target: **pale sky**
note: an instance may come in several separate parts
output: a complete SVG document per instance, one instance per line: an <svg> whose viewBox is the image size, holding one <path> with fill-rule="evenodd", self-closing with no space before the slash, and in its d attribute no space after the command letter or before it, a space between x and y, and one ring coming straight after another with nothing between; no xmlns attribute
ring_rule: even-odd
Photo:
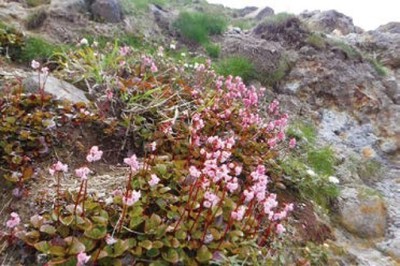
<svg viewBox="0 0 400 266"><path fill-rule="evenodd" d="M379 26L392 21L400 22L400 1L396 0L381 0L377 1L367 0L335 0L331 1L323 0L247 0L207 0L211 3L218 3L235 8L241 8L247 6L256 6L261 7L268 6L274 9L276 13L283 12L287 12L297 14L305 10L327 10L334 9L348 16L352 17L355 25L359 26L365 30L371 30L375 29Z"/></svg>

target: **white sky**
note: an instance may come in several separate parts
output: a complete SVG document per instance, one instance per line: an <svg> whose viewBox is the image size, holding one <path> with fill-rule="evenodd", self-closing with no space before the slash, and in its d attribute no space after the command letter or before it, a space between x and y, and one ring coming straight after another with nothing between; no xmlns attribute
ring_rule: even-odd
<svg viewBox="0 0 400 266"><path fill-rule="evenodd" d="M396 0L381 0L377 1L367 0L333 0L329 1L325 0L256 0L207 0L211 3L218 3L235 8L241 8L247 6L254 6L263 7L268 6L274 9L276 13L283 12L287 12L297 14L305 10L325 10L334 9L348 16L352 17L355 25L367 30L371 30L375 29L379 26L392 21L400 22L400 1Z"/></svg>

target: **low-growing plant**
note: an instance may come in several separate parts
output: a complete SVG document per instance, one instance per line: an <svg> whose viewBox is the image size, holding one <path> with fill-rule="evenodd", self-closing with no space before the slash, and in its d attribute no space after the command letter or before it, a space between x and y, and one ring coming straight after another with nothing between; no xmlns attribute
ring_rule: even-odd
<svg viewBox="0 0 400 266"><path fill-rule="evenodd" d="M221 48L219 44L214 44L210 43L205 45L205 49L208 55L212 58L218 58L220 54Z"/></svg>
<svg viewBox="0 0 400 266"><path fill-rule="evenodd" d="M23 34L19 31L12 27L10 27L0 22L0 55L6 56L8 58L13 60L14 59L18 57L21 52L22 49L25 44L25 39Z"/></svg>
<svg viewBox="0 0 400 266"><path fill-rule="evenodd" d="M237 27L241 29L242 30L248 30L254 27L256 24L253 20L249 19L236 19L231 22L231 23L233 27Z"/></svg>
<svg viewBox="0 0 400 266"><path fill-rule="evenodd" d="M335 41L330 41L331 45L332 45L337 48L344 52L347 57L348 58L352 60L362 58L362 54L354 47L345 42L337 40L333 40Z"/></svg>
<svg viewBox="0 0 400 266"><path fill-rule="evenodd" d="M22 61L23 62L29 63L33 60L35 59L41 61L45 61L49 60L51 56L60 51L61 51L62 47L58 45L53 44L41 38L33 37L28 37L25 41L24 47L22 49L20 54L17 59Z"/></svg>
<svg viewBox="0 0 400 266"><path fill-rule="evenodd" d="M258 78L262 83L263 84L267 85L272 86L279 82L290 72L291 66L291 65L285 57L281 58L278 65L275 70L269 73L265 73L261 74L258 75Z"/></svg>
<svg viewBox="0 0 400 266"><path fill-rule="evenodd" d="M227 23L225 18L219 15L196 12L181 12L174 25L185 38L196 43L201 44L206 44L209 40L209 35L220 35L225 31L227 27Z"/></svg>
<svg viewBox="0 0 400 266"><path fill-rule="evenodd" d="M289 13L283 12L268 16L260 23L267 25L277 25L284 24L290 19L294 18L296 16L294 15Z"/></svg>
<svg viewBox="0 0 400 266"><path fill-rule="evenodd" d="M26 2L29 7L36 7L41 5L50 4L51 0L27 0Z"/></svg>
<svg viewBox="0 0 400 266"><path fill-rule="evenodd" d="M321 175L330 176L334 175L335 172L334 167L335 162L335 158L333 150L329 147L325 147L318 149L309 151L307 155L307 161L310 166L319 174Z"/></svg>
<svg viewBox="0 0 400 266"><path fill-rule="evenodd" d="M317 49L323 49L326 47L327 43L323 36L319 33L313 33L307 38L306 42L310 45Z"/></svg>
<svg viewBox="0 0 400 266"><path fill-rule="evenodd" d="M238 56L233 56L235 57L231 57L225 58L219 61L216 66L216 72L221 75L227 76L229 75L242 77L244 81L248 82L249 81L257 76L256 70L254 66L250 60L244 57Z"/></svg>
<svg viewBox="0 0 400 266"><path fill-rule="evenodd" d="M149 5L152 4L160 6L164 6L165 5L167 1L165 0L122 0L121 2L123 13L127 15L132 15L136 13L134 12L148 11Z"/></svg>
<svg viewBox="0 0 400 266"><path fill-rule="evenodd" d="M368 62L372 65L376 72L379 76L383 76L383 77L387 75L387 69L375 58L367 58Z"/></svg>
<svg viewBox="0 0 400 266"><path fill-rule="evenodd" d="M113 157L127 164L126 182L113 192L108 191L104 198L93 196L88 193L90 186L91 163L103 157L99 147L107 145L106 141L91 149L84 160L79 161L75 174L81 183L77 193L72 192L58 183L60 178L74 178L70 175L62 176L68 167L60 162L51 165L48 173L57 177L55 207L32 216L29 229L13 228L13 234L46 256L49 264L77 264L90 263L102 265L127 264L147 264L158 265L171 264L200 265L235 257L240 261L249 261L246 265L256 265L258 261L263 262L276 254L273 243L280 241L285 230L285 219L294 206L288 202L280 203L272 189L275 182L281 178L281 173L273 168L284 154L295 147L295 141L286 142L284 133L288 122L288 115L280 113L279 101L273 100L268 104L266 112L259 110L266 89L246 86L240 77L219 77L211 70L210 61L205 65L199 64L191 70L164 57L164 50L159 48L154 55L145 54L132 48L115 44L107 45L103 51L95 55L96 47L82 39L78 48L67 53L63 70L73 78L79 77L93 68L92 63L100 63L107 59L107 70L98 72L102 77L96 82L96 75L86 81L91 84L98 82L99 89L98 98L94 104L99 114L94 117L108 126L106 130L116 141L112 145L129 156L120 158L116 152Z"/></svg>

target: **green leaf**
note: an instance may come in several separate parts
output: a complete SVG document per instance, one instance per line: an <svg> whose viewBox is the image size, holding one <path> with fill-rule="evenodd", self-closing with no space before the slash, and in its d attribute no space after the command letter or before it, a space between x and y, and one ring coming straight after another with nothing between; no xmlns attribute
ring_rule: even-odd
<svg viewBox="0 0 400 266"><path fill-rule="evenodd" d="M174 264L179 262L180 260L178 252L174 249L168 249L168 251L166 252L162 252L162 258L167 261Z"/></svg>
<svg viewBox="0 0 400 266"><path fill-rule="evenodd" d="M134 229L141 224L144 220L145 219L141 216L136 217L130 219L129 227L130 229Z"/></svg>
<svg viewBox="0 0 400 266"><path fill-rule="evenodd" d="M66 255L67 251L63 246L51 246L49 250L49 252L52 256L53 255L61 257L64 257Z"/></svg>
<svg viewBox="0 0 400 266"><path fill-rule="evenodd" d="M65 241L68 245L67 251L69 255L75 255L81 252L84 252L85 250L85 245L79 241L79 239L75 237L68 237L64 239Z"/></svg>
<svg viewBox="0 0 400 266"><path fill-rule="evenodd" d="M104 238L107 234L107 228L104 226L97 226L90 229L85 230L84 235L92 239L100 239Z"/></svg>
<svg viewBox="0 0 400 266"><path fill-rule="evenodd" d="M156 164L155 169L159 176L163 176L167 174L167 166L164 164Z"/></svg>
<svg viewBox="0 0 400 266"><path fill-rule="evenodd" d="M175 237L180 240L185 240L187 236L187 233L183 230L179 230L175 233Z"/></svg>
<svg viewBox="0 0 400 266"><path fill-rule="evenodd" d="M138 206L134 205L129 212L129 216L131 217L135 217L142 216L143 212L143 208L140 206Z"/></svg>
<svg viewBox="0 0 400 266"><path fill-rule="evenodd" d="M144 240L144 241L139 242L139 246L140 246L146 249L146 250L150 250L152 247L152 242L148 240Z"/></svg>
<svg viewBox="0 0 400 266"><path fill-rule="evenodd" d="M151 258L153 258L159 256L160 252L159 249L151 248L153 249L149 249L146 253L147 256Z"/></svg>
<svg viewBox="0 0 400 266"><path fill-rule="evenodd" d="M42 253L46 254L50 254L50 247L51 247L49 243L46 241L43 241L39 242L35 244L34 245L35 248Z"/></svg>
<svg viewBox="0 0 400 266"><path fill-rule="evenodd" d="M96 246L96 241L88 238L86 237L80 237L79 240L83 245L84 243L85 248L85 252L89 252L93 250Z"/></svg>
<svg viewBox="0 0 400 266"><path fill-rule="evenodd" d="M69 215L67 216L63 216L65 217L60 216L59 218L61 223L66 226L72 225L70 224L74 221L74 217L73 215Z"/></svg>
<svg viewBox="0 0 400 266"><path fill-rule="evenodd" d="M45 224L41 226L39 230L41 230L39 231L50 235L54 235L56 232L56 228L54 226L46 224Z"/></svg>
<svg viewBox="0 0 400 266"><path fill-rule="evenodd" d="M92 216L91 219L94 223L100 225L107 226L108 222L108 218L107 218L100 216Z"/></svg>
<svg viewBox="0 0 400 266"><path fill-rule="evenodd" d="M198 249L196 259L201 263L208 263L212 258L213 257L211 252L208 250L207 246L204 245L199 248L201 249Z"/></svg>
<svg viewBox="0 0 400 266"><path fill-rule="evenodd" d="M104 251L106 251L109 257L111 257L115 258L120 256L126 251L129 249L129 245L128 241L122 240L119 239L115 244L111 245L107 245L104 249Z"/></svg>

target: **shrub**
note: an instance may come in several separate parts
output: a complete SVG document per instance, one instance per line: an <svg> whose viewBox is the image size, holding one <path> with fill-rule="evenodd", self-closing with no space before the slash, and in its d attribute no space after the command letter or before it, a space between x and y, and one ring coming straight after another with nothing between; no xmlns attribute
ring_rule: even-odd
<svg viewBox="0 0 400 266"><path fill-rule="evenodd" d="M36 29L42 26L47 17L47 13L44 9L40 9L33 12L33 13L28 16L26 23L26 27L31 30L34 29Z"/></svg>
<svg viewBox="0 0 400 266"><path fill-rule="evenodd" d="M227 24L226 20L221 16L213 14L209 14L197 12L182 12L174 23L175 26L184 37L189 40L199 44L203 44L207 43L209 39L209 35L217 35L221 34L226 30Z"/></svg>
<svg viewBox="0 0 400 266"><path fill-rule="evenodd" d="M248 81L255 77L256 77L256 71L254 66L249 59L248 59L244 57L237 56L233 57L229 57L222 60L216 65L216 72L221 75L227 76L229 75L242 77L244 81Z"/></svg>
<svg viewBox="0 0 400 266"><path fill-rule="evenodd" d="M212 58L218 58L220 54L221 48L219 44L215 44L209 43L210 44L206 44L205 47L207 54Z"/></svg>

